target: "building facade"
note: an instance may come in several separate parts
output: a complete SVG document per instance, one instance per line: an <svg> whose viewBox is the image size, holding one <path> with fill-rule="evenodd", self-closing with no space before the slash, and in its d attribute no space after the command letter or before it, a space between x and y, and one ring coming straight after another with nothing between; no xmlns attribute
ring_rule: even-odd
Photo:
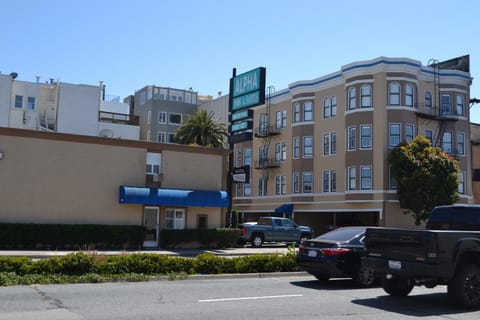
<svg viewBox="0 0 480 320"><path fill-rule="evenodd" d="M173 142L173 138L176 130L180 128L186 117L190 116L197 111L198 99L198 94L191 90L185 90L154 86L147 86L135 92L134 96L128 97L124 100L132 106L133 114L139 117L140 121L140 140L164 143Z"/></svg>
<svg viewBox="0 0 480 320"><path fill-rule="evenodd" d="M161 229L187 229L224 227L229 200L226 191L226 179L228 150L146 142L129 140L35 131L0 127L0 175L2 182L0 186L0 222L7 223L143 225L149 230L144 246L161 246L158 235Z"/></svg>
<svg viewBox="0 0 480 320"><path fill-rule="evenodd" d="M15 72L8 75L0 75L0 126L14 128L42 131L119 138L139 140L139 126L137 117L126 114L103 110L106 105L111 109L114 102L104 100L105 90L103 83L97 85L73 84L57 81L50 79L42 84L37 77L37 82L19 81Z"/></svg>
<svg viewBox="0 0 480 320"><path fill-rule="evenodd" d="M233 207L244 220L255 220L258 216L276 214L292 216L295 221L312 226L317 233L343 225L413 226L414 219L399 207L395 186L388 160L391 150L404 140L411 141L416 135L422 135L457 159L461 169L459 189L461 203L473 203L471 176L472 168L468 105L471 81L467 56L451 61L424 66L417 60L381 57L371 60L352 63L343 67L338 71L310 81L298 81L268 97L266 104L254 108L254 140L235 144L234 156L235 166L251 165L250 184L239 183L234 186Z"/></svg>

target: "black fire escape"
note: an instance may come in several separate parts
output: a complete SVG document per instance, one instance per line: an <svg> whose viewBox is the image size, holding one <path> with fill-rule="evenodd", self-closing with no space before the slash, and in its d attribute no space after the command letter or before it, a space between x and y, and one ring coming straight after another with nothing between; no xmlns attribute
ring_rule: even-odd
<svg viewBox="0 0 480 320"><path fill-rule="evenodd" d="M278 128L274 125L272 125L270 119L271 97L274 92L274 87L270 85L267 89L266 108L265 113L260 115L259 127L254 129L254 137L263 139L261 148L259 154L258 160L255 161L255 169L263 170L262 176L266 179L268 179L268 169L272 168L276 168L280 166L280 162L273 157L269 157L269 153L271 140L274 135L280 135L280 128Z"/></svg>

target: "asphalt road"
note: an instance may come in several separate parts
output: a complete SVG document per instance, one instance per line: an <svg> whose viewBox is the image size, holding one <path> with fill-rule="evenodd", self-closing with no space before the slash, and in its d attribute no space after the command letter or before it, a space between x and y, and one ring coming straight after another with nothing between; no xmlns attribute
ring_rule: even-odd
<svg viewBox="0 0 480 320"><path fill-rule="evenodd" d="M310 276L284 276L282 277L244 278L235 277L223 279L211 278L196 280L159 281L135 283L84 284L68 285L42 285L7 287L0 287L0 320L41 320L46 319L50 320L93 319L97 320L150 319L197 319L201 320L222 319L260 319L264 320L301 319L320 319L324 320L355 319L383 320L410 319L446 319L477 320L480 315L480 310L463 310L453 307L447 299L444 287L429 289L422 287L416 287L408 298L399 298L387 297L381 288L358 289L348 280L335 280L323 285Z"/></svg>

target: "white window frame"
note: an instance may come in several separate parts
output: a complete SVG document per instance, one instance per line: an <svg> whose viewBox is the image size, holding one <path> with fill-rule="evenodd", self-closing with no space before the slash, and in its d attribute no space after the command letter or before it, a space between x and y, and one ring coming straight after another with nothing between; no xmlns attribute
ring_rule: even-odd
<svg viewBox="0 0 480 320"><path fill-rule="evenodd" d="M356 109L356 88L354 87L350 87L348 90L347 97L348 95L348 110L352 110Z"/></svg>
<svg viewBox="0 0 480 320"><path fill-rule="evenodd" d="M459 155L465 155L465 134L462 132L458 132L456 137L457 147L456 154Z"/></svg>
<svg viewBox="0 0 480 320"><path fill-rule="evenodd" d="M330 114L331 117L335 117L337 112L337 103L336 96L332 96L330 106L331 104L330 111L331 109Z"/></svg>
<svg viewBox="0 0 480 320"><path fill-rule="evenodd" d="M433 143L433 130L431 129L425 129L425 136L431 143L432 145Z"/></svg>
<svg viewBox="0 0 480 320"><path fill-rule="evenodd" d="M415 125L413 124L406 124L405 127L405 141L410 142L415 138Z"/></svg>
<svg viewBox="0 0 480 320"><path fill-rule="evenodd" d="M15 99L14 106L15 109L23 109L23 105L24 99L23 99L24 97L20 95L15 95Z"/></svg>
<svg viewBox="0 0 480 320"><path fill-rule="evenodd" d="M356 150L356 127L354 126L352 126L347 128L347 151L352 151Z"/></svg>
<svg viewBox="0 0 480 320"><path fill-rule="evenodd" d="M267 191L268 191L267 187L268 187L267 183L268 183L267 177L261 176L257 178L257 187L258 185L257 191L257 195L260 196L267 196Z"/></svg>
<svg viewBox="0 0 480 320"><path fill-rule="evenodd" d="M414 107L414 86L411 84L409 83L405 85L405 106L410 107Z"/></svg>
<svg viewBox="0 0 480 320"><path fill-rule="evenodd" d="M459 116L463 116L464 114L464 100L465 102L463 95L458 94L456 98L456 114Z"/></svg>
<svg viewBox="0 0 480 320"><path fill-rule="evenodd" d="M360 90L361 92L361 108L371 108L372 106L372 87L369 85L363 85Z"/></svg>
<svg viewBox="0 0 480 320"><path fill-rule="evenodd" d="M388 133L389 131L389 146L390 148L394 148L398 146L401 142L401 124L399 123L391 123L387 126L389 126ZM398 128L398 133L392 134L392 128ZM396 142L396 138L398 138L398 143L394 143Z"/></svg>
<svg viewBox="0 0 480 320"><path fill-rule="evenodd" d="M458 173L458 179L459 183L458 188L458 193L463 194L467 193L466 192L465 185L465 171L464 173L463 171Z"/></svg>
<svg viewBox="0 0 480 320"><path fill-rule="evenodd" d="M311 172L303 172L302 177L302 192L305 193L312 193L313 191L313 173ZM309 179L307 179L305 178L309 177ZM309 180L311 181L308 181Z"/></svg>
<svg viewBox="0 0 480 320"><path fill-rule="evenodd" d="M308 122L313 121L313 104L311 101L307 101L303 103L303 120L304 122Z"/></svg>
<svg viewBox="0 0 480 320"><path fill-rule="evenodd" d="M296 159L300 158L300 137L294 137L292 143L293 145L292 156L295 160Z"/></svg>
<svg viewBox="0 0 480 320"><path fill-rule="evenodd" d="M330 117L331 111L331 107L330 100L329 98L325 98L323 102L323 118L325 119Z"/></svg>
<svg viewBox="0 0 480 320"><path fill-rule="evenodd" d="M430 91L426 91L424 97L424 103L425 107L431 108L433 106L432 93Z"/></svg>
<svg viewBox="0 0 480 320"><path fill-rule="evenodd" d="M300 193L300 173L296 172L295 171L292 175L292 183L293 193L297 194Z"/></svg>
<svg viewBox="0 0 480 320"><path fill-rule="evenodd" d="M453 152L453 136L452 132L444 132L442 139L442 149L445 153L450 154L454 153Z"/></svg>
<svg viewBox="0 0 480 320"><path fill-rule="evenodd" d="M372 178L373 173L372 170L372 166L360 166L360 182L361 190L372 190L373 180L373 176ZM363 175L366 173L368 173L368 175Z"/></svg>
<svg viewBox="0 0 480 320"><path fill-rule="evenodd" d="M26 109L29 110L35 110L36 101L35 97L28 96L27 98L27 102Z"/></svg>
<svg viewBox="0 0 480 320"><path fill-rule="evenodd" d="M331 147L330 140L330 135L331 134L327 133L323 135L323 156L330 155L330 145Z"/></svg>
<svg viewBox="0 0 480 320"><path fill-rule="evenodd" d="M304 136L303 139L303 150L302 157L305 158L312 158L313 156L313 137L311 136ZM309 141L311 142L307 144L307 141Z"/></svg>
<svg viewBox="0 0 480 320"><path fill-rule="evenodd" d="M371 123L366 125L360 125L360 149L363 150L368 149L372 149L373 132ZM364 132L364 130L367 130L368 128L368 132Z"/></svg>
<svg viewBox="0 0 480 320"><path fill-rule="evenodd" d="M186 213L185 209L181 208L165 208L165 212L164 221L165 229L172 230L178 230L185 229L186 227Z"/></svg>
<svg viewBox="0 0 480 320"><path fill-rule="evenodd" d="M158 123L161 124L166 124L167 122L167 113L165 112L159 112L158 115Z"/></svg>
<svg viewBox="0 0 480 320"><path fill-rule="evenodd" d="M293 105L293 121L294 123L298 123L301 122L301 116L300 103L296 102Z"/></svg>
<svg viewBox="0 0 480 320"><path fill-rule="evenodd" d="M168 123L171 125L181 125L182 123L182 119L183 117L181 113L179 113L169 112L168 117ZM172 122L171 119L172 121L172 116L179 116L179 120L180 119L178 123L176 122Z"/></svg>
<svg viewBox="0 0 480 320"><path fill-rule="evenodd" d="M355 190L357 189L356 182L356 167L354 166L347 168L347 190L352 191L350 190Z"/></svg>
<svg viewBox="0 0 480 320"><path fill-rule="evenodd" d="M396 82L393 82L389 84L388 89L388 102L390 106L400 106L401 104L401 88L400 84ZM398 91L393 91L394 88L399 90Z"/></svg>
<svg viewBox="0 0 480 320"><path fill-rule="evenodd" d="M157 142L160 143L166 143L166 138L167 136L165 131L158 131L157 134Z"/></svg>

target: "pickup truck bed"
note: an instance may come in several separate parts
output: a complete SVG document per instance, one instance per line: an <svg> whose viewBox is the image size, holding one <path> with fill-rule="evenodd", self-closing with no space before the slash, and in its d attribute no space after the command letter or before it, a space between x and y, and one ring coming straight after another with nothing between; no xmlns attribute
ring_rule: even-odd
<svg viewBox="0 0 480 320"><path fill-rule="evenodd" d="M480 206L442 206L434 209L430 215L431 222L427 223L427 228L440 228L446 230L368 227L366 231L365 238L366 255L362 259L362 265L373 270L382 280L382 287L388 294L396 296L407 296L415 285L424 285L429 288L439 285L447 285L450 300L463 307L480 307L480 232L478 226L480 211ZM467 222L459 225L458 221L468 216ZM464 225L466 230L449 230L453 227L459 228Z"/></svg>

